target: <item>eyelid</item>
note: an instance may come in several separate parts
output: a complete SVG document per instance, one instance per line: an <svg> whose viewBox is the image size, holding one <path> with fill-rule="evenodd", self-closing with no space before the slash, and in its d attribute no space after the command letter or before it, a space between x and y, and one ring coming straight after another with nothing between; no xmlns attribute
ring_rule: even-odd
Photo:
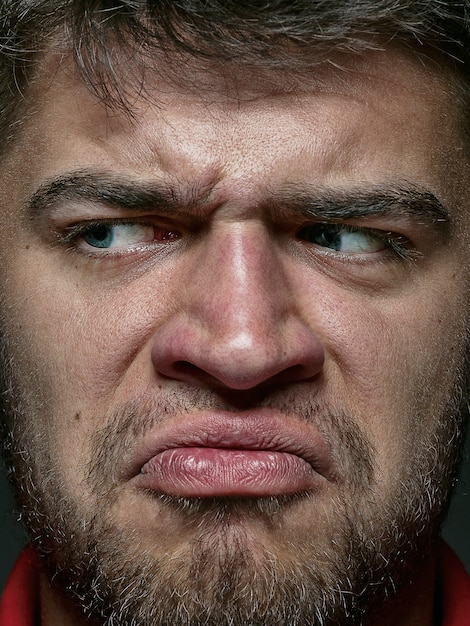
<svg viewBox="0 0 470 626"><path fill-rule="evenodd" d="M143 217L99 218L93 218L76 221L63 227L61 237L65 241L70 241L91 229L98 226L133 226L138 225L155 227L164 230L181 230L173 224L170 224L169 221L155 216L141 216Z"/></svg>
<svg viewBox="0 0 470 626"><path fill-rule="evenodd" d="M74 241L89 230L96 227L104 225L106 226L121 225L144 224L149 222L145 222L138 220L130 220L114 218L105 219L99 218L101 219L91 219L82 221L66 226L60 238L65 243Z"/></svg>

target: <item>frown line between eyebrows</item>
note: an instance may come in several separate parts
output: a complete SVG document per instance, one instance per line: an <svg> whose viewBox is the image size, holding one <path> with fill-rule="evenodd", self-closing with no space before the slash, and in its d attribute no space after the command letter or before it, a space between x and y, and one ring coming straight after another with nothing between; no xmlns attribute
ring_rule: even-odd
<svg viewBox="0 0 470 626"><path fill-rule="evenodd" d="M282 222L289 218L322 221L358 220L376 217L385 217L436 229L443 236L450 235L452 220L450 213L433 193L428 190L411 185L397 185L391 186L363 185L344 189L310 186L306 184L294 184L268 193L256 206L264 206L273 223ZM38 221L56 208L72 203L92 203L118 210L155 213L168 216L184 216L202 221L214 208L210 199L212 187L191 185L178 186L160 182L126 179L122 176L86 170L80 170L64 174L46 181L32 194L26 204L26 213L31 220Z"/></svg>

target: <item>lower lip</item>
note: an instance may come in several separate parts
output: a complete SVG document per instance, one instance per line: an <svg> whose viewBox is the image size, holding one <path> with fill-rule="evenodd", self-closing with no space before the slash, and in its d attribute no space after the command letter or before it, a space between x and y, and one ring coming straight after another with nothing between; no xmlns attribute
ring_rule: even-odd
<svg viewBox="0 0 470 626"><path fill-rule="evenodd" d="M139 487L174 496L195 497L249 496L258 497L292 494L317 489L322 478L303 458L287 453L275 451L216 448L189 447L165 450L148 461L142 468L138 480Z"/></svg>

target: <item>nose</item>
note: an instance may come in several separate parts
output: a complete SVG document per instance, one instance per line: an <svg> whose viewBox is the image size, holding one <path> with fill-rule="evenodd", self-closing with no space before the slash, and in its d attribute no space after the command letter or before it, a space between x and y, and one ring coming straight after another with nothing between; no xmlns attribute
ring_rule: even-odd
<svg viewBox="0 0 470 626"><path fill-rule="evenodd" d="M227 224L207 237L188 258L187 266L179 283L175 310L155 333L152 355L153 366L159 375L183 382L235 390L247 390L263 385L283 384L310 379L318 374L323 366L324 350L317 336L302 316L295 292L284 266L282 254L268 230L260 225L240 224Z"/></svg>

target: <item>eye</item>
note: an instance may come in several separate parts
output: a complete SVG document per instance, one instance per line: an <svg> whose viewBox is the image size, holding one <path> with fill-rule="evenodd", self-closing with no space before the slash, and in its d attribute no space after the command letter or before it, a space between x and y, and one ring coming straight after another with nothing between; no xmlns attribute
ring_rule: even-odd
<svg viewBox="0 0 470 626"><path fill-rule="evenodd" d="M68 240L74 240L78 246L87 249L97 249L105 251L125 251L140 245L149 244L156 241L159 242L178 238L178 234L168 229L158 227L152 224L141 223L137 222L93 222L86 224L81 224L72 228L68 236Z"/></svg>
<svg viewBox="0 0 470 626"><path fill-rule="evenodd" d="M314 223L301 228L297 235L298 238L318 246L346 254L354 254L379 252L393 246L392 245L390 233L380 233L374 230L357 227L346 224L326 223Z"/></svg>

